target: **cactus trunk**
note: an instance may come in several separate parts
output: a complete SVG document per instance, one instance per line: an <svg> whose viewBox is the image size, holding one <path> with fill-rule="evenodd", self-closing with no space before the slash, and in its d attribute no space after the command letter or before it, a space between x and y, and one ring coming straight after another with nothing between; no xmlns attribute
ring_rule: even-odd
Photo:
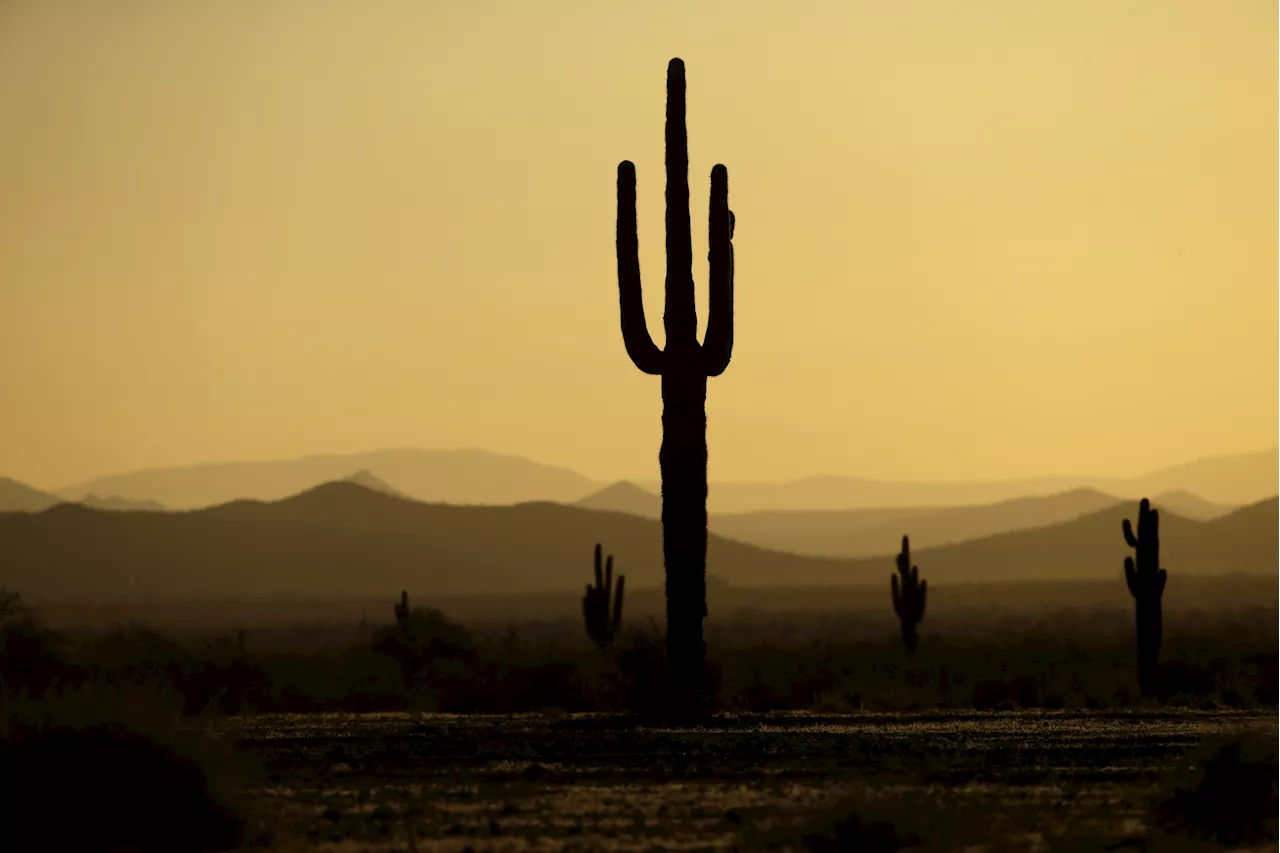
<svg viewBox="0 0 1280 853"><path fill-rule="evenodd" d="M1139 686L1142 695L1152 696L1158 692L1158 658L1162 642L1162 606L1160 597L1148 596L1135 599L1137 667Z"/></svg>
<svg viewBox="0 0 1280 853"><path fill-rule="evenodd" d="M733 214L728 209L728 173L721 164L712 168L709 219L709 315L705 340L699 345L692 273L685 96L685 71L683 61L674 58L668 65L666 123L666 214L665 347L660 351L650 337L645 321L640 277L635 206L635 168L626 160L618 166L617 248L621 325L626 352L643 373L662 376L663 436L659 457L662 482L663 549L666 575L668 664L677 711L697 705L705 666L703 621L707 614L706 599L707 496L706 389L708 377L720 375L730 362L733 340Z"/></svg>
<svg viewBox="0 0 1280 853"><path fill-rule="evenodd" d="M704 663L703 621L706 615L707 481L707 459L705 402L706 376L698 365L694 370L673 370L663 376L663 438L659 457L662 481L662 519L666 590L667 644L673 687L677 693L685 693L696 688Z"/></svg>

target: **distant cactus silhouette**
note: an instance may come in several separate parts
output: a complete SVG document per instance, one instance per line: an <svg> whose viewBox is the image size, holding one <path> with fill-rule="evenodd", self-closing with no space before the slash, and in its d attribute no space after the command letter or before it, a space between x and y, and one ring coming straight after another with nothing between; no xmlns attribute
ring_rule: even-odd
<svg viewBox="0 0 1280 853"><path fill-rule="evenodd" d="M397 625L402 628L406 626L411 614L407 591L402 591L400 602L394 606L394 612Z"/></svg>
<svg viewBox="0 0 1280 853"><path fill-rule="evenodd" d="M611 619L610 614L610 603L613 584L613 556L608 556L602 576L602 545L596 544L594 552L594 565L595 585L587 584L583 602L583 614L587 632L590 637L599 647L603 648L613 640L620 628L625 582L625 575L619 574Z"/></svg>
<svg viewBox="0 0 1280 853"><path fill-rule="evenodd" d="M387 655L399 663L407 686L422 686L444 677L438 667L439 662L452 661L471 667L478 665L478 659L471 635L465 628L449 621L439 609L410 608L407 591L402 591L400 601L393 606L397 625L383 627L376 632L372 642L373 651Z"/></svg>
<svg viewBox="0 0 1280 853"><path fill-rule="evenodd" d="M1145 695L1155 695L1158 687L1158 657L1162 641L1162 622L1161 601L1167 578L1167 572L1159 566L1159 510L1151 509L1148 499L1144 498L1140 502L1136 537L1128 518L1124 519L1122 525L1125 541L1136 551L1136 563L1134 557L1126 557L1124 563L1126 583L1135 603L1138 676L1140 690Z"/></svg>
<svg viewBox="0 0 1280 853"><path fill-rule="evenodd" d="M920 581L918 567L912 566L909 549L909 538L904 535L902 541L902 549L896 560L898 574L891 576L891 589L894 610L900 620L903 643L908 655L913 654L918 644L917 627L924 615L927 589L927 581Z"/></svg>
<svg viewBox="0 0 1280 853"><path fill-rule="evenodd" d="M695 702L706 669L702 622L706 616L707 478L706 410L706 378L720 375L730 363L733 341L733 215L728 206L728 171L719 163L711 170L709 224L709 315L704 343L699 344L692 272L684 63L676 57L668 65L666 117L666 213L665 348L660 351L653 342L645 322L638 254L635 166L628 160L618 164L617 252L621 324L626 353L643 373L662 376L663 437L660 455L664 563L666 576L668 665L678 707Z"/></svg>

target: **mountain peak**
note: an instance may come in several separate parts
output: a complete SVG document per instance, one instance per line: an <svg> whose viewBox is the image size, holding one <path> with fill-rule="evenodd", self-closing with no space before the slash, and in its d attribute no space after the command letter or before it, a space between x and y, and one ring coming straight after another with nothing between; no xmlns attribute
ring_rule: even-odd
<svg viewBox="0 0 1280 853"><path fill-rule="evenodd" d="M387 500L402 501L407 500L391 491L384 491L347 478L325 482L275 502L276 505L303 506L310 508L350 509L377 504Z"/></svg>
<svg viewBox="0 0 1280 853"><path fill-rule="evenodd" d="M0 476L0 511L39 512L61 503L61 499L56 496L34 488L11 478Z"/></svg>
<svg viewBox="0 0 1280 853"><path fill-rule="evenodd" d="M406 495L392 487L383 480L374 475L367 467L345 477L342 482L352 483L373 491L379 492L403 499L407 499Z"/></svg>
<svg viewBox="0 0 1280 853"><path fill-rule="evenodd" d="M575 505L581 508L612 512L621 512L652 519L661 517L661 497L630 481L623 480L612 484L579 500Z"/></svg>
<svg viewBox="0 0 1280 853"><path fill-rule="evenodd" d="M177 468L151 469L95 479L58 491L63 499L76 500L89 493L115 495L134 500L153 500L173 509L194 509L245 499L273 502L295 495L315 484L352 478L376 491L388 492L384 477L396 484L389 492L416 500L464 504L507 505L533 500L556 500L570 502L600 484L569 469L537 463L522 457L471 449L443 450L400 448L349 454L316 455L284 460L211 463Z"/></svg>

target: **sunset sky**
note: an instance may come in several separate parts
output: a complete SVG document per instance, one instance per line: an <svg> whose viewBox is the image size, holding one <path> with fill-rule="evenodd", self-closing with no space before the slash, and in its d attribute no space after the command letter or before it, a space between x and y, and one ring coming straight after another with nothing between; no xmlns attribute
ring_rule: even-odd
<svg viewBox="0 0 1280 853"><path fill-rule="evenodd" d="M662 345L664 69L674 55L687 63L695 284L705 328L708 173L725 163L736 224L736 329L733 362L708 388L711 479L783 479L818 474L944 480L1048 474L1130 475L1203 456L1277 445L1277 3L1203 0L666 2L355 0L6 0L0 7L0 473L45 488L136 468L394 447L479 447L572 467L595 478L656 478L661 408L659 381L630 365L620 336L614 244L616 164L637 163L641 260L650 330Z"/></svg>

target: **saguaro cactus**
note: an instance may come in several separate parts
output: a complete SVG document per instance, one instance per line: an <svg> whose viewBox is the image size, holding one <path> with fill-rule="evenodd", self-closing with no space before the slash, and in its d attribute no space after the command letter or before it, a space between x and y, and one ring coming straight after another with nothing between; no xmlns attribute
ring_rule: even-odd
<svg viewBox="0 0 1280 853"><path fill-rule="evenodd" d="M927 587L927 581L920 581L918 567L912 566L909 549L909 538L904 535L902 541L902 549L896 560L898 574L891 576L891 586L893 606L900 622L903 643L908 655L913 654L918 644L917 626L922 620L925 610Z"/></svg>
<svg viewBox="0 0 1280 853"><path fill-rule="evenodd" d="M1124 561L1125 576L1128 588L1135 601L1138 678L1141 692L1145 695L1153 695L1157 689L1158 657L1162 641L1162 620L1161 601L1167 578L1167 572L1159 566L1159 511L1151 509L1147 498L1140 500L1136 537L1128 518L1122 521L1125 542L1136 551L1136 563L1134 557L1126 557Z"/></svg>
<svg viewBox="0 0 1280 853"><path fill-rule="evenodd" d="M594 551L594 567L595 585L587 584L583 602L583 613L587 632L591 639L601 648L609 644L614 638L620 627L625 581L625 575L619 574L612 615L610 619L610 602L613 583L613 556L608 556L602 576L602 546L597 544Z"/></svg>
<svg viewBox="0 0 1280 853"><path fill-rule="evenodd" d="M668 663L677 702L694 700L704 671L703 621L706 615L707 459L705 399L707 379L722 373L730 362L733 340L733 215L728 206L728 172L722 164L713 167L710 178L709 245L709 315L704 343L697 341L690 228L684 63L676 57L668 65L666 119L666 212L665 347L659 350L651 338L645 322L638 255L635 166L629 160L618 164L617 252L621 325L626 352L643 373L662 376L663 435L659 458L662 483L662 519L666 590Z"/></svg>

